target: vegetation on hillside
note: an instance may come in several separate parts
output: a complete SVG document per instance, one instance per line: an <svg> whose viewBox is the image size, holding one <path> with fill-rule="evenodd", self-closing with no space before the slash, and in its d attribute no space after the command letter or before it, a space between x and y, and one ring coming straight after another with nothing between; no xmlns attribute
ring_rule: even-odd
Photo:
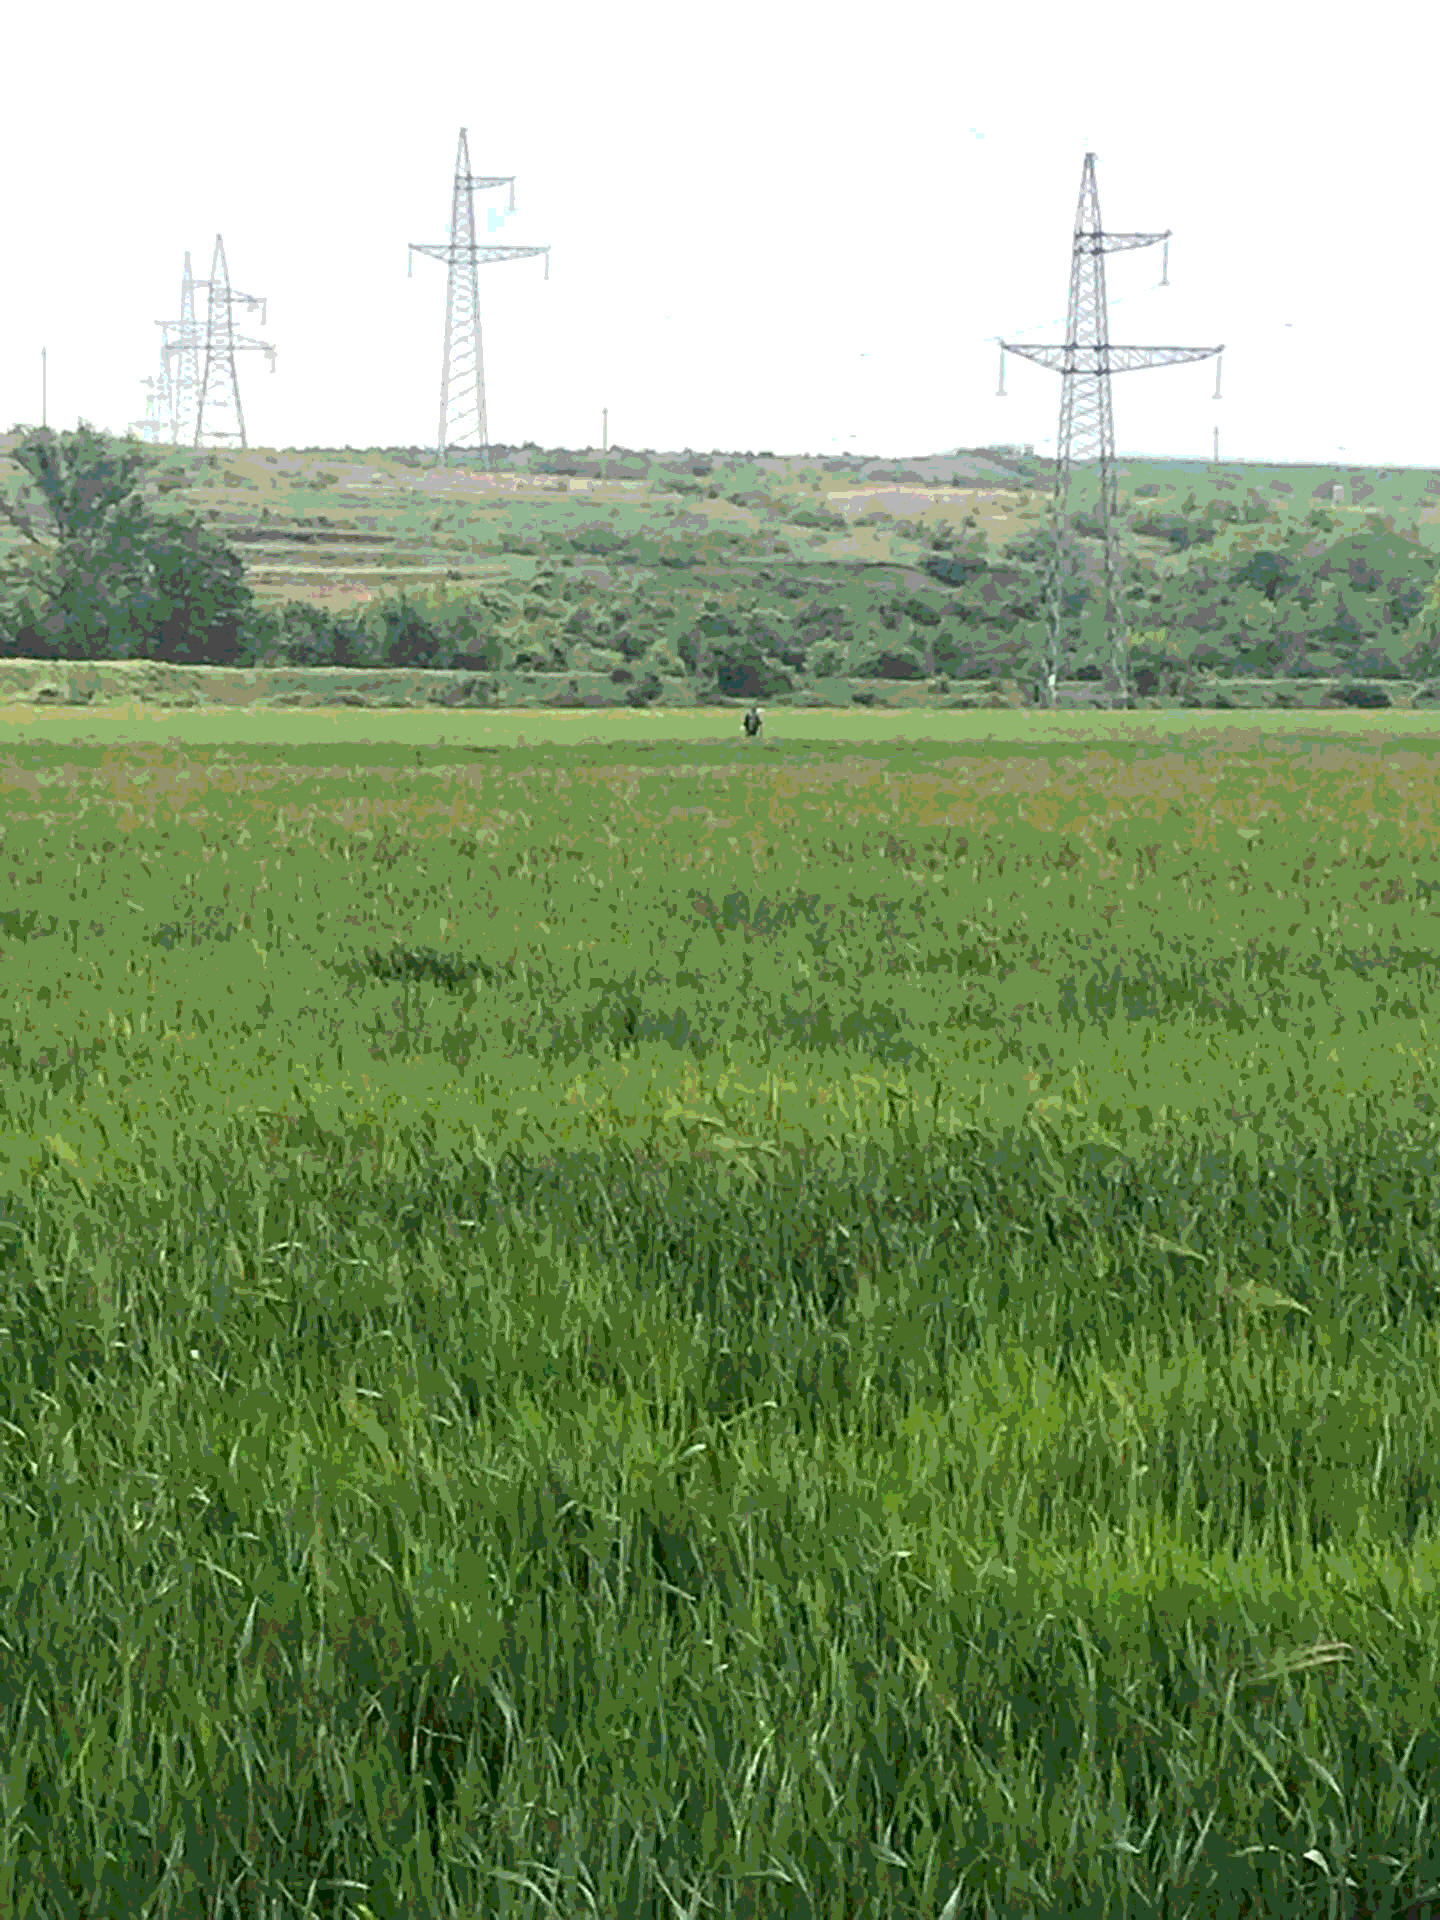
<svg viewBox="0 0 1440 1920"><path fill-rule="evenodd" d="M1016 482L1015 526L1003 535L961 508L911 517L836 512L820 468L687 456L688 470L669 471L617 452L618 485L637 463L645 491L618 504L568 495L523 506L434 496L411 540L430 576L366 515L343 524L321 507L340 499L336 471L306 469L306 486L262 502L202 514L183 500L202 480L247 492L255 484L222 464L229 456L155 451L81 426L76 432L20 431L11 452L19 477L0 507L12 535L0 567L0 657L52 660L148 660L217 665L445 669L470 675L476 698L495 698L508 676L542 675L557 701L812 697L823 683L928 684L943 694L951 681L1030 681L1044 626L1048 545L1035 494ZM1271 496L1144 487L1121 501L1132 684L1140 697L1196 699L1203 684L1242 678L1344 681L1386 703L1383 682L1440 674L1440 569L1419 525L1378 507L1361 513ZM380 591L353 608L265 598L254 584L258 562L293 544L368 540L398 558ZM1103 588L1099 523L1083 506L1076 512L1065 608L1075 645L1064 671L1085 680L1101 678ZM575 475L579 457L526 448L506 458L529 475Z"/></svg>

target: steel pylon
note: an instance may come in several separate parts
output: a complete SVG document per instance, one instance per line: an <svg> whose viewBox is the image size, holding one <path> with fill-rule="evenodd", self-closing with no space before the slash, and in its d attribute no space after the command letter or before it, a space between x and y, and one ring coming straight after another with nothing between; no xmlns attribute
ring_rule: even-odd
<svg viewBox="0 0 1440 1920"><path fill-rule="evenodd" d="M460 129L452 198L451 239L445 246L409 242L407 276L413 276L413 253L447 261L449 267L437 445L437 464L445 465L447 447L473 440L487 469L489 456L479 300L478 264L544 255L548 280L549 246L481 246L475 239L474 190L510 187L509 212L514 212L514 176L473 176L469 170L467 129Z"/></svg>
<svg viewBox="0 0 1440 1920"><path fill-rule="evenodd" d="M1086 153L1074 228L1065 343L1051 346L1030 346L1000 341L1000 394L1004 395L1004 355L1007 350L1063 374L1054 484L1050 503L1051 553L1047 582L1047 644L1042 676L1047 705L1054 709L1065 635L1065 585L1069 574L1071 545L1067 501L1073 464L1094 459L1098 467L1098 515L1103 545L1107 688L1112 704L1127 704L1131 697L1126 624L1121 603L1118 499L1111 383L1112 373L1217 357L1216 399L1220 398L1220 347L1123 346L1109 342L1104 253L1166 243L1162 285L1168 285L1168 242L1172 230L1154 233L1105 233L1102 227L1095 172L1095 153Z"/></svg>
<svg viewBox="0 0 1440 1920"><path fill-rule="evenodd" d="M164 395L165 435L172 445L193 443L201 383L200 362L203 336L197 323L191 257L188 251L184 254L179 321L156 321L162 329L162 375L159 383Z"/></svg>
<svg viewBox="0 0 1440 1920"><path fill-rule="evenodd" d="M208 289L203 366L194 418L194 447L237 442L243 450L247 444L235 362L236 351L255 350L267 353L274 374L276 349L267 343L242 337L235 332L233 308L242 302L247 312L259 309L264 327L267 301L241 292L230 285L222 235L217 234L210 279L196 284Z"/></svg>
<svg viewBox="0 0 1440 1920"><path fill-rule="evenodd" d="M140 382L146 389L144 418L131 423L132 430L140 437L151 444L163 444L173 439L171 402L167 355L162 344L160 368L159 373Z"/></svg>

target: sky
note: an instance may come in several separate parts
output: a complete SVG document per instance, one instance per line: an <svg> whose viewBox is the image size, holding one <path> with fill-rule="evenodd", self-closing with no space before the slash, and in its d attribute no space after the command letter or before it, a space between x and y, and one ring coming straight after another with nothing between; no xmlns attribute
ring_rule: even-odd
<svg viewBox="0 0 1440 1920"><path fill-rule="evenodd" d="M12 83L0 127L7 296L0 304L0 427L41 420L58 427L83 418L117 433L144 414L144 379L159 368L160 319L177 319L183 254L203 278L221 232L233 286L267 300L237 326L278 349L237 358L251 446L434 445L438 421L447 268L418 255L407 278L407 242L446 243L460 127L476 174L516 176L516 213L499 190L476 196L481 239L553 252L480 268L489 439L581 447L620 447L892 456L1005 442L1055 449L1061 377L1007 355L1004 399L997 397L998 339L1063 340L1073 227L1085 153L1094 151L1105 228L1172 232L1166 288L1159 246L1107 256L1111 340L1120 344L1225 345L1219 403L1213 362L1129 372L1112 383L1120 450L1201 459L1242 460L1365 466L1440 464L1440 384L1431 370L1431 87L1440 23L1429 0L1391 0L1382 31L1330 32L1320 11L1226 0L1200 10L1116 0L1099 12L1038 0L1022 9L920 0L886 11L744 0L705 10L633 1L353 12L308 0L182 12L168 28L93 2L79 10L36 9L6 34Z"/></svg>

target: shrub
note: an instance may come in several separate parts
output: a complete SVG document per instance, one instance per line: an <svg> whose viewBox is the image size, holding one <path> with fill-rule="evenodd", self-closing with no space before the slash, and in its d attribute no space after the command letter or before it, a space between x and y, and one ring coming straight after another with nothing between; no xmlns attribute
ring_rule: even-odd
<svg viewBox="0 0 1440 1920"><path fill-rule="evenodd" d="M850 649L846 643L825 637L809 648L807 655L807 670L818 678L825 678L844 674L848 666Z"/></svg>
<svg viewBox="0 0 1440 1920"><path fill-rule="evenodd" d="M912 647L880 648L868 654L857 667L857 673L863 677L903 680L923 679L925 672L924 661Z"/></svg>
<svg viewBox="0 0 1440 1920"><path fill-rule="evenodd" d="M358 664L361 636L359 622L350 616L337 616L325 608L301 602L287 602L275 616L275 646L283 663L296 666L345 666Z"/></svg>
<svg viewBox="0 0 1440 1920"><path fill-rule="evenodd" d="M663 695L663 686L659 675L652 670L644 674L638 682L627 689L626 696L627 704L633 707L647 706L656 703Z"/></svg>
<svg viewBox="0 0 1440 1920"><path fill-rule="evenodd" d="M436 640L437 664L474 672L499 669L503 659L496 610L487 596L462 583L445 582L421 590L410 597Z"/></svg>
<svg viewBox="0 0 1440 1920"><path fill-rule="evenodd" d="M1343 684L1333 689L1329 697L1332 703L1349 707L1370 709L1387 708L1391 706L1391 696L1387 690L1372 683L1352 682Z"/></svg>
<svg viewBox="0 0 1440 1920"><path fill-rule="evenodd" d="M487 707L497 703L499 695L498 679L469 675L462 679L448 683L438 692L439 703L447 707Z"/></svg>

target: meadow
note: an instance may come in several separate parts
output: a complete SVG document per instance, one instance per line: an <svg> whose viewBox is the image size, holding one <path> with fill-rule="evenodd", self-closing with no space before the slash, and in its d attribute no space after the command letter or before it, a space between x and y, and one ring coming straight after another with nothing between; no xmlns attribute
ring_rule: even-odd
<svg viewBox="0 0 1440 1920"><path fill-rule="evenodd" d="M787 711L747 750L729 714L34 714L0 740L0 1910L34 1920L178 1916L740 1916L1384 1915L1438 1898L1440 1183L1432 1026L1440 1022L1440 762L1426 717L932 714L907 722Z"/></svg>

